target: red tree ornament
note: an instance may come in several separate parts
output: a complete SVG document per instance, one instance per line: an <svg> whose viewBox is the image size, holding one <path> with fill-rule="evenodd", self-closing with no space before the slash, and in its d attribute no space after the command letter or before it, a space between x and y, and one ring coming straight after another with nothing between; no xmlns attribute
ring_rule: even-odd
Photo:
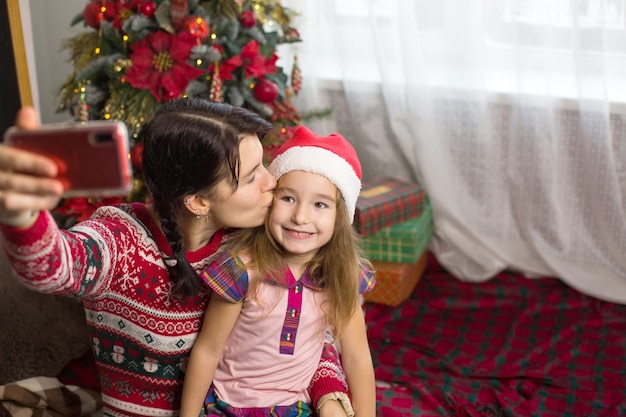
<svg viewBox="0 0 626 417"><path fill-rule="evenodd" d="M243 11L240 17L240 21L241 25L245 28L251 28L255 26L257 22L256 16L254 12L251 10L247 10Z"/></svg>
<svg viewBox="0 0 626 417"><path fill-rule="evenodd" d="M189 16L183 21L182 28L192 35L197 40L199 44L208 38L209 34L209 26L205 19L201 17L197 16Z"/></svg>
<svg viewBox="0 0 626 417"><path fill-rule="evenodd" d="M291 27L285 31L285 38L290 42L294 42L298 40L300 40L300 35L297 29Z"/></svg>
<svg viewBox="0 0 626 417"><path fill-rule="evenodd" d="M153 17L156 10L156 4L152 1L144 1L144 2L140 4L138 8L139 12L149 18Z"/></svg>
<svg viewBox="0 0 626 417"><path fill-rule="evenodd" d="M102 1L98 0L95 0L87 3L83 11L83 17L86 24L96 29L99 29L101 21L103 20Z"/></svg>
<svg viewBox="0 0 626 417"><path fill-rule="evenodd" d="M260 79L256 85L254 89L254 95L256 99L260 102L264 103L268 103L273 102L277 98L279 94L279 90L278 86L274 83L265 79Z"/></svg>
<svg viewBox="0 0 626 417"><path fill-rule="evenodd" d="M187 0L172 0L170 6L170 17L172 25L176 28L183 22L187 14L188 8Z"/></svg>
<svg viewBox="0 0 626 417"><path fill-rule="evenodd" d="M77 121L85 122L85 121L89 120L89 106L86 101L86 95L84 91L82 91L79 96L79 100L77 105L76 114Z"/></svg>
<svg viewBox="0 0 626 417"><path fill-rule="evenodd" d="M215 65L215 68L212 77L210 86L209 99L215 102L223 102L223 82L220 75L219 65Z"/></svg>
<svg viewBox="0 0 626 417"><path fill-rule="evenodd" d="M302 76L300 67L298 63L298 59L297 54L294 58L294 59L291 76L291 85L294 93L297 94L299 91L301 87L302 81Z"/></svg>

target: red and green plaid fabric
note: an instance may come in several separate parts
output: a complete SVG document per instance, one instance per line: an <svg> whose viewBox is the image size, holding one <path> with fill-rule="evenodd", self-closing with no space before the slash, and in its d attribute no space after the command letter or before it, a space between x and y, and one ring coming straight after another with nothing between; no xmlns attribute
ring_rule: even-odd
<svg viewBox="0 0 626 417"><path fill-rule="evenodd" d="M424 252L433 234L433 227L432 210L427 198L423 205L423 212L417 217L391 226L383 229L373 234L363 237L362 242L362 246L365 256L371 260L386 262L412 264L418 261Z"/></svg>
<svg viewBox="0 0 626 417"><path fill-rule="evenodd" d="M407 416L452 416L475 417L482 416L547 417L611 417L626 416L626 306L602 301L583 295L554 278L529 279L507 271L484 283L461 282L442 269L432 254L425 272L410 298L397 308L379 304L365 304L369 338L376 370L378 415L386 417Z"/></svg>
<svg viewBox="0 0 626 417"><path fill-rule="evenodd" d="M426 193L418 184L405 182L394 178L380 178L364 182L356 204L354 227L362 236L370 235L384 228L419 216L422 212Z"/></svg>

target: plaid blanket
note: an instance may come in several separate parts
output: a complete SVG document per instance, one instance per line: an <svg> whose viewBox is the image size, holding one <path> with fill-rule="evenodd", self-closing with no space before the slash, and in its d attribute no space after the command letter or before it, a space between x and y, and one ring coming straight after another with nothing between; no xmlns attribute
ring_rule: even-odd
<svg viewBox="0 0 626 417"><path fill-rule="evenodd" d="M101 408L101 400L99 392L86 389L73 385L65 385L56 378L48 377L34 377L0 386L0 416L5 417L11 416L18 417L86 417L91 415Z"/></svg>
<svg viewBox="0 0 626 417"><path fill-rule="evenodd" d="M584 295L553 278L529 279L511 272L502 273L490 281L479 284L460 282L440 267L432 255L427 270L409 299L396 308L383 305L365 304L371 348L376 369L378 415L386 417L417 416L448 416L471 417L485 416L546 417L609 417L626 416L626 306L601 301Z"/></svg>

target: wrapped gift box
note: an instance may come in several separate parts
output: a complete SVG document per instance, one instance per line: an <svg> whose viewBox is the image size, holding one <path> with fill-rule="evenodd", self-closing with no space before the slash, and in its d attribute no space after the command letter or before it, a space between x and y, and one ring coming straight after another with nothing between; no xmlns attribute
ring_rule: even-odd
<svg viewBox="0 0 626 417"><path fill-rule="evenodd" d="M362 245L365 256L371 260L399 263L416 263L422 255L431 239L433 232L432 210L426 197L423 207L423 212L417 217L401 223L396 224L381 230L373 234L363 237Z"/></svg>
<svg viewBox="0 0 626 417"><path fill-rule="evenodd" d="M416 263L410 264L371 261L376 271L376 278L377 282L372 291L364 294L364 301L369 302L378 303L393 306L397 306L408 298L412 293L423 273L426 267L428 258L428 252L424 252Z"/></svg>
<svg viewBox="0 0 626 417"><path fill-rule="evenodd" d="M363 236L368 236L382 229L408 220L417 217L422 213L423 205L426 195L424 191L418 184L405 182L394 178L381 178L364 182L356 206L354 225L357 231Z"/></svg>

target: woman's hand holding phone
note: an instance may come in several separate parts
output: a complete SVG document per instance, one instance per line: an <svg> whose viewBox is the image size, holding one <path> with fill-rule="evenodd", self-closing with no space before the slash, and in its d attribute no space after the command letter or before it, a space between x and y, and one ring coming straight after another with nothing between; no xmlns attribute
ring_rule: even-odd
<svg viewBox="0 0 626 417"><path fill-rule="evenodd" d="M55 178L58 171L56 164L48 158L36 154L5 146L0 146L0 222L15 226L27 227L34 222L34 213L47 209L53 209L58 203L63 192L63 184ZM38 118L34 108L26 107L19 111L16 121L16 126L21 129L28 130L38 129Z"/></svg>
<svg viewBox="0 0 626 417"><path fill-rule="evenodd" d="M61 197L80 196L91 197L127 195L132 186L132 169L130 164L128 137L126 126L122 122L106 121L97 121L81 123L52 124L38 127L36 114L32 108L23 108L18 114L16 125L5 132L4 140L5 146L0 146L0 222L15 226L25 226L32 224L31 218L36 211L55 208Z"/></svg>

